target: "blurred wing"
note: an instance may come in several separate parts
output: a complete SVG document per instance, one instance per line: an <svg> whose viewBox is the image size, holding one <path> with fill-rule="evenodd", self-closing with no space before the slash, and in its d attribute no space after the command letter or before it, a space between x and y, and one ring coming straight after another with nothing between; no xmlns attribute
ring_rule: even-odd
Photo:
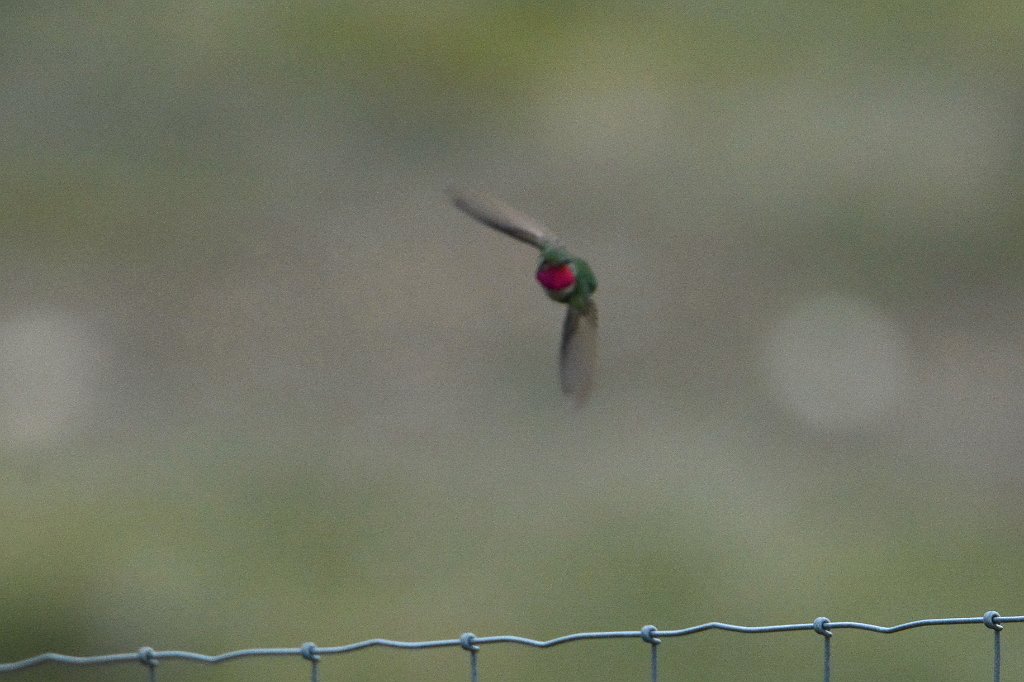
<svg viewBox="0 0 1024 682"><path fill-rule="evenodd" d="M510 236L540 249L551 241L551 237L543 226L533 219L517 211L491 195L485 193L448 190L456 207L485 224Z"/></svg>
<svg viewBox="0 0 1024 682"><path fill-rule="evenodd" d="M560 350L560 379L563 393L573 397L578 406L585 402L591 389L596 363L598 317L596 305L592 299L582 313L571 305L567 306L567 311L563 327L563 333Z"/></svg>

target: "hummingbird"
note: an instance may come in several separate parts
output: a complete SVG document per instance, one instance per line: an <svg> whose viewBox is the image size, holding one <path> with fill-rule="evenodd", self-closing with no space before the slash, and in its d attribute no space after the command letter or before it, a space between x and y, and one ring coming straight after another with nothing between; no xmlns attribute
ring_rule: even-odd
<svg viewBox="0 0 1024 682"><path fill-rule="evenodd" d="M580 406L586 400L592 385L596 356L598 314L593 295L597 288L596 278L587 262L570 254L553 235L539 222L517 211L489 194L476 192L449 191L455 206L486 225L540 250L540 261L536 271L536 279L549 298L566 306L559 352L560 389Z"/></svg>

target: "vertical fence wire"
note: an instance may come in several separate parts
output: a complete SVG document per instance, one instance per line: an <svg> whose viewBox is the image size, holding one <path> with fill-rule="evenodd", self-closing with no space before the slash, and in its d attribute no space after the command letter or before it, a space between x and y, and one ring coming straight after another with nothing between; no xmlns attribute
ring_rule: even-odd
<svg viewBox="0 0 1024 682"><path fill-rule="evenodd" d="M461 635L459 641L462 648L470 653L470 682L479 682L478 658L478 654L480 647L473 642L477 638L472 632L468 632Z"/></svg>
<svg viewBox="0 0 1024 682"><path fill-rule="evenodd" d="M823 682L830 682L831 678L831 635L824 637L823 666Z"/></svg>
<svg viewBox="0 0 1024 682"><path fill-rule="evenodd" d="M156 668L159 662L156 656L155 650L151 647L141 647L138 652L138 658L140 663L147 667L148 673L148 682L157 682L157 677Z"/></svg>
<svg viewBox="0 0 1024 682"><path fill-rule="evenodd" d="M306 660L310 662L311 670L310 676L311 682L319 682L319 662L321 658L317 652L317 648L315 644L311 642L306 642L300 649L301 654Z"/></svg>
<svg viewBox="0 0 1024 682"><path fill-rule="evenodd" d="M994 682L1000 682L1001 676L1001 656L1000 633L1003 627L997 620L1001 618L997 611L987 611L983 617L983 623L994 632L993 659L993 678Z"/></svg>
<svg viewBox="0 0 1024 682"><path fill-rule="evenodd" d="M640 629L641 639L651 645L651 661L650 665L651 677L651 682L658 682L658 645L662 641L655 636L657 630L654 625L647 625Z"/></svg>
<svg viewBox="0 0 1024 682"><path fill-rule="evenodd" d="M823 647L823 682L830 682L831 678L831 639L833 634L829 628L831 623L828 618L820 617L813 620L812 627L814 631L823 637L824 642Z"/></svg>
<svg viewBox="0 0 1024 682"><path fill-rule="evenodd" d="M1000 630L995 630L994 635L994 655L993 676L994 682L1000 682L1001 674L1001 661L1000 638Z"/></svg>

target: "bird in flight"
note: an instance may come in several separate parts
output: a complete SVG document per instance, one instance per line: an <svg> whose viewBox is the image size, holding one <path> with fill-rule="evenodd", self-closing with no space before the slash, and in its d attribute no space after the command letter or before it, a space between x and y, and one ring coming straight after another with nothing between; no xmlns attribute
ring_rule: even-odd
<svg viewBox="0 0 1024 682"><path fill-rule="evenodd" d="M593 295L597 287L596 278L586 261L571 255L543 225L486 193L450 191L455 206L486 225L540 250L540 261L536 273L536 279L549 297L555 301L567 305L559 353L560 388L579 405L586 401L592 385L596 356L598 314Z"/></svg>

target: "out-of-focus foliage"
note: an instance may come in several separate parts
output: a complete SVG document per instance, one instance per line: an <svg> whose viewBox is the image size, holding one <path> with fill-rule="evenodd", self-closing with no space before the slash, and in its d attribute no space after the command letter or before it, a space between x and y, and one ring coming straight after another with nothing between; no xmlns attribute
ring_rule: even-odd
<svg viewBox="0 0 1024 682"><path fill-rule="evenodd" d="M0 648L6 661L50 650L91 655L150 646L215 651L259 645L338 644L381 635L405 640L508 633L547 637L580 630L683 626L714 619L753 624L828 617L887 623L928 616L1024 613L1020 592L1024 418L1024 210L1021 3L401 3L116 3L7 4L0 12L0 542ZM487 187L547 223L597 270L602 320L600 382L587 409L573 411L558 395L554 361L561 313L531 282L535 253L476 225L447 204L446 185ZM980 630L836 635L835 665L845 679L958 679L986 671L991 635ZM817 636L707 634L662 646L666 679L815 675L821 648ZM608 642L542 652L488 648L486 674L528 680L642 676L646 650ZM373 652L324 660L324 678L456 679L466 670L463 652ZM276 662L264 668L161 666L178 679L297 678L301 664ZM137 679L138 669L65 672L46 667L23 679Z"/></svg>

